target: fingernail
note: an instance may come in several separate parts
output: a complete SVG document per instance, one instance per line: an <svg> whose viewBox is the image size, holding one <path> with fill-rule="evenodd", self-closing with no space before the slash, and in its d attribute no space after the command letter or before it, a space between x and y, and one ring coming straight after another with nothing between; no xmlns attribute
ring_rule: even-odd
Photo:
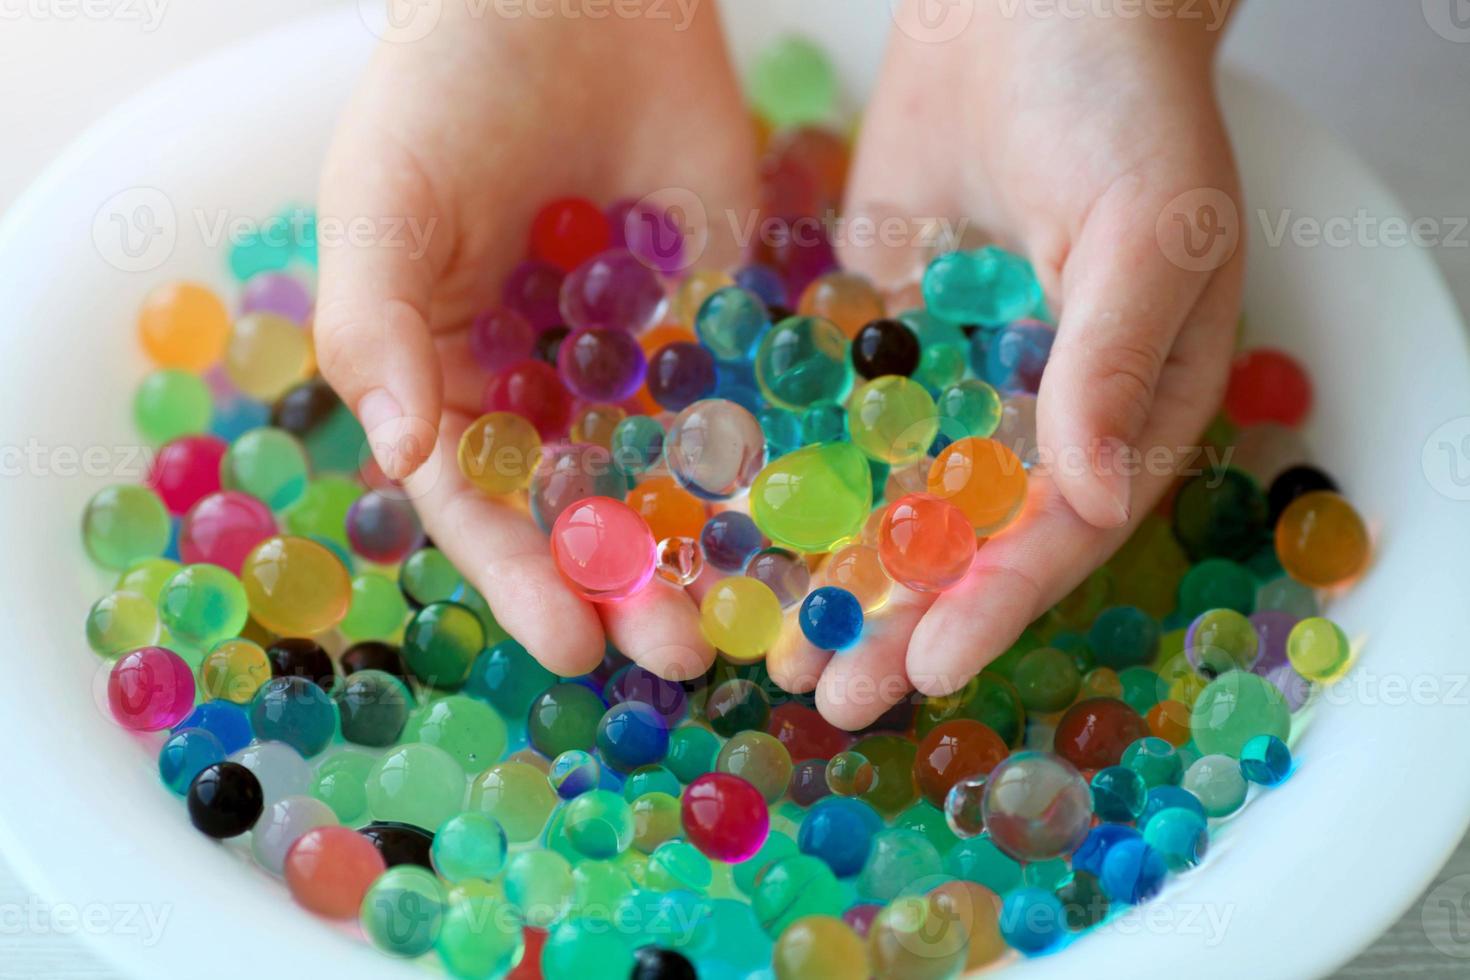
<svg viewBox="0 0 1470 980"><path fill-rule="evenodd" d="M392 480L400 480L407 476L418 462L417 458L408 458L413 449L407 443L403 412L398 400L385 388L374 388L358 402L358 414L374 457L385 475Z"/></svg>
<svg viewBox="0 0 1470 980"><path fill-rule="evenodd" d="M1127 444L1121 440L1112 437L1103 439L1094 455L1093 466L1094 474L1103 490L1111 499L1115 509L1115 526L1122 526L1129 521L1131 514L1131 476L1125 471L1124 462L1129 451Z"/></svg>

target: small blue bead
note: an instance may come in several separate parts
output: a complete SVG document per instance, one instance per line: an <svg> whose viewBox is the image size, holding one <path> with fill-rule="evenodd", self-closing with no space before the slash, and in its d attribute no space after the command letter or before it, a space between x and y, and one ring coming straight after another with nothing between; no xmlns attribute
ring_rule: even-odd
<svg viewBox="0 0 1470 980"><path fill-rule="evenodd" d="M1242 775L1248 780L1263 786L1272 787L1280 784L1289 776L1292 766L1291 752L1284 742L1276 735L1262 734L1249 739L1241 750L1240 767Z"/></svg>
<svg viewBox="0 0 1470 980"><path fill-rule="evenodd" d="M608 709L599 721L596 734L597 746L605 762L614 769L626 771L658 762L666 755L669 743L669 732L666 720L650 705L635 700L618 704Z"/></svg>
<svg viewBox="0 0 1470 980"><path fill-rule="evenodd" d="M226 756L246 747L254 736L250 720L244 708L232 702L224 700L210 700L197 705L191 713L172 730L178 732L188 729L202 729L214 735L224 747Z"/></svg>
<svg viewBox="0 0 1470 980"><path fill-rule="evenodd" d="M1001 909L999 921L1002 936L1011 947L1027 955L1038 955L1052 950L1058 946L1066 936L1065 911L1060 900L1050 891L1034 887L1024 887L1010 892L1005 898Z"/></svg>
<svg viewBox="0 0 1470 980"><path fill-rule="evenodd" d="M1167 866L1163 857L1141 839L1120 841L1107 852L1099 880L1107 896L1115 902L1137 904L1154 896L1162 887L1167 874Z"/></svg>
<svg viewBox="0 0 1470 980"><path fill-rule="evenodd" d="M1002 392L1019 392L1036 393L1055 338L1055 332L1045 325L1035 321L1021 321L1004 326L989 341L985 354L984 379Z"/></svg>
<svg viewBox="0 0 1470 980"><path fill-rule="evenodd" d="M1140 830L1146 829L1147 825L1154 815L1168 808L1180 808L1190 810L1198 814L1204 820L1206 816L1203 805L1197 797L1178 786L1170 785L1161 785L1150 789L1147 800L1137 820L1137 824Z"/></svg>
<svg viewBox="0 0 1470 980"><path fill-rule="evenodd" d="M1197 865L1203 858L1208 848L1207 824L1205 818L1191 810L1175 807L1170 807L1155 814L1144 831L1145 842L1162 856L1170 869L1183 870Z"/></svg>
<svg viewBox="0 0 1470 980"><path fill-rule="evenodd" d="M1104 821L1127 822L1137 819L1146 804L1148 788L1144 779L1137 771L1121 766L1110 766L1097 772L1091 782L1094 813Z"/></svg>
<svg viewBox="0 0 1470 980"><path fill-rule="evenodd" d="M756 295L768 306L786 306L788 302L788 295L785 283L779 273L770 266L756 263L741 268L734 275L735 284Z"/></svg>
<svg viewBox="0 0 1470 980"><path fill-rule="evenodd" d="M797 843L800 851L824 860L838 877L850 877L859 873L868 859L873 837L883 826L883 820L870 805L857 798L832 796L820 800L809 809L798 831Z"/></svg>
<svg viewBox="0 0 1470 980"><path fill-rule="evenodd" d="M1101 876L1103 865L1108 852L1119 843L1131 840L1141 840L1141 834L1133 827L1112 823L1103 823L1092 828L1085 839L1072 856L1073 869L1087 872L1097 877Z"/></svg>
<svg viewBox="0 0 1470 980"><path fill-rule="evenodd" d="M211 732L198 728L188 728L175 732L161 749L159 759L159 770L161 778L171 791L181 796L186 794L195 776L205 768L225 759L228 754L219 739Z"/></svg>
<svg viewBox="0 0 1470 980"><path fill-rule="evenodd" d="M824 650L842 650L854 644L861 635L864 618L861 603L848 590L826 585L807 594L800 608L799 622L805 636L814 646Z"/></svg>

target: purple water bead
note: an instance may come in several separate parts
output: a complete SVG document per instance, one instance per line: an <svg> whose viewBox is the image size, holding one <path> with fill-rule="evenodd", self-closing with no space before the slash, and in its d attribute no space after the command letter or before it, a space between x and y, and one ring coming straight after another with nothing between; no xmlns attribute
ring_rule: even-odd
<svg viewBox="0 0 1470 980"><path fill-rule="evenodd" d="M752 519L747 514L737 511L725 511L711 517L705 524L701 532L700 541L706 560L713 567L726 572L738 572L745 568L748 561L767 544L765 537Z"/></svg>
<svg viewBox="0 0 1470 980"><path fill-rule="evenodd" d="M560 270L551 264L535 260L526 260L515 266L508 275L502 288L502 301L504 306L523 315L535 330L542 330L561 324L560 294L564 276Z"/></svg>
<svg viewBox="0 0 1470 980"><path fill-rule="evenodd" d="M734 274L735 284L756 295L768 306L787 306L789 297L784 283L779 273L770 266L758 263L745 266Z"/></svg>
<svg viewBox="0 0 1470 980"><path fill-rule="evenodd" d="M672 726L684 718L687 708L687 697L682 685L676 681L667 680L638 665L623 666L609 680L603 693L605 700L610 706L629 701L637 701L650 705Z"/></svg>
<svg viewBox="0 0 1470 980"><path fill-rule="evenodd" d="M1270 671L1287 662L1286 643L1289 633L1299 620L1297 616L1281 610L1261 610L1251 615L1249 619L1258 636L1259 650L1258 658L1251 671L1261 676L1268 676Z"/></svg>
<svg viewBox="0 0 1470 980"><path fill-rule="evenodd" d="M648 363L647 384L649 393L660 406L670 411L677 412L712 393L716 388L717 376L714 356L705 346L691 342L673 342L659 349Z"/></svg>
<svg viewBox="0 0 1470 980"><path fill-rule="evenodd" d="M1305 704L1311 692L1312 683L1296 672L1289 662L1283 662L1265 672L1264 676L1282 693L1290 711L1295 712Z"/></svg>
<svg viewBox="0 0 1470 980"><path fill-rule="evenodd" d="M313 306L313 298L307 286L295 277L285 273L267 272L254 276L245 284L241 302L241 314L260 313L270 313L284 317L298 324L304 325L309 321Z"/></svg>
<svg viewBox="0 0 1470 980"><path fill-rule="evenodd" d="M639 331L655 320L665 300L664 289L655 271L627 249L614 249L600 253L574 269L563 281L559 300L562 317L572 327L600 327Z"/></svg>
<svg viewBox="0 0 1470 980"><path fill-rule="evenodd" d="M558 371L567 388L576 395L588 401L619 403L632 395L644 381L647 364L644 351L632 334L625 330L608 327L588 327L573 332L561 343L558 353Z"/></svg>
<svg viewBox="0 0 1470 980"><path fill-rule="evenodd" d="M614 248L626 248L651 268L665 275L673 275L685 269L685 237L676 213L645 202L622 200L608 207L607 214L612 234L611 243Z"/></svg>

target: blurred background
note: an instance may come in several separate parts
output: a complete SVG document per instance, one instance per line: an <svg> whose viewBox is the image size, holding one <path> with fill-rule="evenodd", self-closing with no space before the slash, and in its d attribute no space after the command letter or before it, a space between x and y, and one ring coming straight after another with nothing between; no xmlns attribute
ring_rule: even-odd
<svg viewBox="0 0 1470 980"><path fill-rule="evenodd" d="M1226 64L1272 84L1315 116L1373 168L1402 202L1405 219L1429 219L1439 241L1430 249L1470 319L1470 0L1250 0L1241 7L1224 47ZM238 40L329 8L371 0L0 0L0 212L8 208L71 140L118 103L164 74ZM1340 977L1463 976L1470 970L1470 848L1463 844L1422 899ZM0 856L0 978L101 978L115 975L89 953L81 936L47 924L43 902L15 878ZM269 65L262 65L260 85L270 85Z"/></svg>

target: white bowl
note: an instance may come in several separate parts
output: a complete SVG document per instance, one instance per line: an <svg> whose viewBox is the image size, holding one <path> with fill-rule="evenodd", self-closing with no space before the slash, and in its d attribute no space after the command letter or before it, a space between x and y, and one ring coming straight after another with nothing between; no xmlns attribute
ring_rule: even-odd
<svg viewBox="0 0 1470 980"><path fill-rule="evenodd" d="M83 614L104 585L78 548L78 515L97 487L139 476L126 405L144 366L134 338L133 313L151 283L186 276L224 284L223 254L206 243L218 215L264 218L287 201L309 201L331 123L371 45L354 12L339 12L257 39L165 80L122 107L70 148L0 227L1 388L5 405L0 442L0 591L6 598L8 681L0 687L0 829L6 853L45 901L80 918L74 925L109 960L136 977L209 973L217 979L323 975L416 976L418 967L385 958L293 907L282 886L191 830L183 808L160 787L153 755L114 726L95 698L100 664L81 640ZM1353 955L1406 909L1461 837L1470 814L1470 720L1463 585L1470 577L1466 435L1470 433L1470 363L1458 315L1428 256L1411 248L1268 247L1261 222L1253 219L1248 313L1257 337L1298 353L1313 368L1319 401L1308 434L1317 459L1335 474L1378 531L1372 572L1331 611L1366 646L1360 661L1296 745L1301 768L1283 788L1259 795L1224 833L1204 867L1175 881L1157 903L1055 956L1020 965L1025 976L1302 976L1324 973ZM1232 80L1225 94L1253 208L1319 217L1402 213L1366 170L1276 94ZM881 47L884 17L856 18L847 3L807 1L799 5L741 3L728 11L740 58L791 22L846 35L833 45L849 84L861 95ZM176 231L170 255L165 245L122 251L115 215Z"/></svg>

